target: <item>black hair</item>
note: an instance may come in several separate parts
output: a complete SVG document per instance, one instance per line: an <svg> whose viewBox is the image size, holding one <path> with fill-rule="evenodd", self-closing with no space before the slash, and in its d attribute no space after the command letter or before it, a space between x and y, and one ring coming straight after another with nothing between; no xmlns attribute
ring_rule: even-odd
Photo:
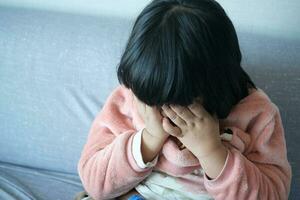
<svg viewBox="0 0 300 200"><path fill-rule="evenodd" d="M192 103L196 98L201 98L203 107L211 114L216 114L218 118L226 118L233 106L249 94L249 88L257 88L246 72L242 69L241 64L242 56L240 50L236 32L232 23L222 7L215 0L152 0L142 11L138 16L134 24L124 52L118 65L117 74L119 82L131 90L138 99L150 106L159 106L172 104L186 106Z"/></svg>

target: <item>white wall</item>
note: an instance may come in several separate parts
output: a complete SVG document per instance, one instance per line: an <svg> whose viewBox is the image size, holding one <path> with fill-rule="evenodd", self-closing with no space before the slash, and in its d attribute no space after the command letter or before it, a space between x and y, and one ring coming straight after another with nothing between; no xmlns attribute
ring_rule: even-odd
<svg viewBox="0 0 300 200"><path fill-rule="evenodd" d="M300 40L300 0L218 0L234 23L239 26L243 29L249 32L256 32L276 37L284 37Z"/></svg>
<svg viewBox="0 0 300 200"><path fill-rule="evenodd" d="M294 39L300 39L300 0L218 0L227 12L236 26L243 30L250 32L259 33L269 35L276 37L286 37ZM54 10L92 15L110 15L119 16L127 18L135 18L143 8L151 0L0 0L0 4L5 5L14 6L35 8L39 9Z"/></svg>
<svg viewBox="0 0 300 200"><path fill-rule="evenodd" d="M13 6L35 8L39 9L52 10L56 10L66 12L79 13L91 15L113 15L125 17L131 17L137 15L138 13L150 0L0 0L0 5L8 5Z"/></svg>

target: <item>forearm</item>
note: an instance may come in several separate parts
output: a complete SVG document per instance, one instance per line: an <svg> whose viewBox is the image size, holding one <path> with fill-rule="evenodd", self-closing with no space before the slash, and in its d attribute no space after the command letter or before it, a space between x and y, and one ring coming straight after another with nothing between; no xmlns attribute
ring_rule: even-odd
<svg viewBox="0 0 300 200"><path fill-rule="evenodd" d="M221 172L224 167L226 159L228 154L228 150L227 149L224 145L221 144L213 148L211 148L210 152L205 153L201 152L197 153L196 157L197 157L206 175L212 179L216 178Z"/></svg>
<svg viewBox="0 0 300 200"><path fill-rule="evenodd" d="M284 162L280 165L267 164L263 163L256 163L250 160L233 147L228 150L228 156L225 164L220 174L212 180L209 180L207 175L204 176L204 185L208 192L213 196L215 200L249 199L273 199L271 200L287 199L289 191L290 179L290 172Z"/></svg>
<svg viewBox="0 0 300 200"><path fill-rule="evenodd" d="M113 142L108 145L104 148L96 152L90 156L83 155L80 160L78 167L79 174L85 189L94 199L106 199L116 197L120 192L120 190L127 191L132 188L136 185L151 173L151 169L142 169L137 166L132 155L131 149L132 149L131 143L134 134L130 132L127 132L120 135L113 140Z"/></svg>
<svg viewBox="0 0 300 200"><path fill-rule="evenodd" d="M161 139L153 137L151 134L150 135L146 129L143 129L142 136L141 147L141 151L144 163L146 163L152 161L157 155L161 149L166 139L164 138Z"/></svg>

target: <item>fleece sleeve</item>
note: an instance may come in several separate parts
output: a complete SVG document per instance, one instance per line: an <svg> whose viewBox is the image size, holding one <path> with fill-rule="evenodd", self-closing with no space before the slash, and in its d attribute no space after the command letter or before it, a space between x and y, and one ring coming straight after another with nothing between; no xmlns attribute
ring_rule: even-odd
<svg viewBox="0 0 300 200"><path fill-rule="evenodd" d="M228 145L229 153L224 166L219 175L214 179L210 180L206 173L204 176L204 184L209 193L217 200L230 200L234 199L255 200L268 200L279 200L288 199L289 191L291 180L291 168L287 158L286 145L285 143L284 132L278 108L274 105L273 113L268 116L263 116L257 119L259 125L253 128L249 134L236 127L230 127L233 131L232 145ZM264 125L260 125L262 121Z"/></svg>
<svg viewBox="0 0 300 200"><path fill-rule="evenodd" d="M119 196L127 192L133 188L150 174L153 168L140 168L137 164L133 157L132 150L132 140L137 131L135 129L132 123L131 107L132 99L127 89L122 86L118 86L108 98L105 104L94 120L91 126L86 144L84 145L78 165L78 172L84 188L91 197L96 200L105 199L111 199Z"/></svg>

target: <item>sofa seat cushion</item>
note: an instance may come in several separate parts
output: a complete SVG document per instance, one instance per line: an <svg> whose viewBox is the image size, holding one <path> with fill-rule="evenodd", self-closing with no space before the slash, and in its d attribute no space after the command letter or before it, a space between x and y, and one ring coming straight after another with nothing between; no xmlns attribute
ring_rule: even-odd
<svg viewBox="0 0 300 200"><path fill-rule="evenodd" d="M79 177L75 174L70 174L52 171L38 169L25 167L6 163L0 162L0 199L4 199L8 200L15 199L30 200L55 199L59 199L63 200L68 199L74 199L75 195L79 192L83 190Z"/></svg>

